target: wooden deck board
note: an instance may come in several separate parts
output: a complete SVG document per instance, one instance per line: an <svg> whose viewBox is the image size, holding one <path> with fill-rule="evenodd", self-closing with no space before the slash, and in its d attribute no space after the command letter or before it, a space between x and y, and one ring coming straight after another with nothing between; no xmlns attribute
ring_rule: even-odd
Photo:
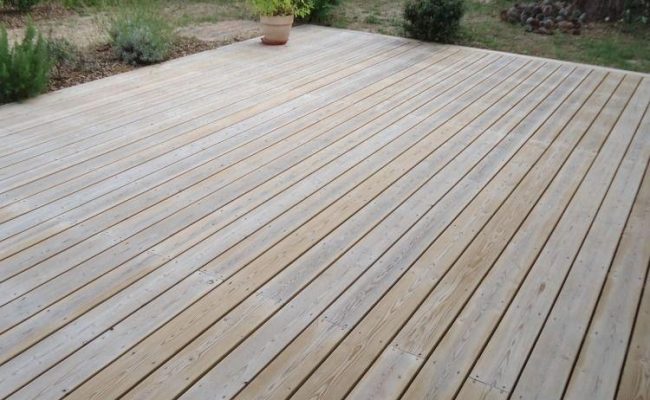
<svg viewBox="0 0 650 400"><path fill-rule="evenodd" d="M296 28L288 47L266 47L253 40L45 95L24 104L0 106L0 385L0 396L17 399L198 398L278 399L293 398L470 398L649 398L647 370L648 162L650 158L650 77L642 74L328 28L304 26Z"/></svg>

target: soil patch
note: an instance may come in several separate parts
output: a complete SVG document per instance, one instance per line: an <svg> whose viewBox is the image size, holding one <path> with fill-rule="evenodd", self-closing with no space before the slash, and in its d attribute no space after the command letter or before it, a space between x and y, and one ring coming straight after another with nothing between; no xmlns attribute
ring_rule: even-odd
<svg viewBox="0 0 650 400"><path fill-rule="evenodd" d="M75 60L63 64L54 69L52 74L48 91L52 91L99 79L143 67L126 63L116 57L115 53L110 45L106 44L101 45L89 46L82 50ZM169 59L173 59L208 50L218 47L220 43L203 41L193 38L179 38L174 44Z"/></svg>
<svg viewBox="0 0 650 400"><path fill-rule="evenodd" d="M44 37L52 39L64 39L75 46L83 48L89 46L95 46L108 41L108 36L106 28L107 24L107 16L99 13L92 16L70 15L58 18L46 19L34 22L38 30ZM24 35L24 27L15 27L8 30L8 37L11 44L21 40Z"/></svg>
<svg viewBox="0 0 650 400"><path fill-rule="evenodd" d="M202 41L209 42L230 43L253 38L262 34L259 24L255 21L241 20L235 20L231 21L224 21L216 23L204 23L196 25L183 27L176 30L179 35L186 38L195 38Z"/></svg>
<svg viewBox="0 0 650 400"><path fill-rule="evenodd" d="M59 19L71 16L77 15L74 11L67 9L60 4L52 3L48 3L34 7L29 14L23 13L16 10L6 9L0 9L0 24L5 26L8 29L25 27L30 20L37 24L41 21L49 21L55 19Z"/></svg>
<svg viewBox="0 0 650 400"><path fill-rule="evenodd" d="M256 19L256 15L250 8L247 1L237 0L230 1L210 2L180 2L166 6L161 10L163 14L167 16L168 20L177 22L179 26L195 24L203 22L215 22L248 19Z"/></svg>

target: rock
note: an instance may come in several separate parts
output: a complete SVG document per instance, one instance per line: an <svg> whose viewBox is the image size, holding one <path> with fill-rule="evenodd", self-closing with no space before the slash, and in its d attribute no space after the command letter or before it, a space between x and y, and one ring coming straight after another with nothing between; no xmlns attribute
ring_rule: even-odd
<svg viewBox="0 0 650 400"><path fill-rule="evenodd" d="M542 22L542 26L548 30L553 30L555 27L555 23L550 19L546 19Z"/></svg>
<svg viewBox="0 0 650 400"><path fill-rule="evenodd" d="M515 7L511 7L511 8L507 10L506 17L507 17L507 21L511 23L515 23L519 22L520 15L520 11Z"/></svg>
<svg viewBox="0 0 650 400"><path fill-rule="evenodd" d="M549 17L553 15L553 7L549 5L544 5L546 6L542 7L542 13L545 17Z"/></svg>
<svg viewBox="0 0 650 400"><path fill-rule="evenodd" d="M534 18L528 18L527 22L527 25L529 25L535 30L540 26L540 22L538 19Z"/></svg>
<svg viewBox="0 0 650 400"><path fill-rule="evenodd" d="M574 27L573 23L569 21L560 21L557 25L559 30L564 33L568 33L572 31Z"/></svg>
<svg viewBox="0 0 650 400"><path fill-rule="evenodd" d="M515 4L507 10L503 10L500 14L500 18L504 21L511 23L520 23L527 31L542 34L553 34L555 29L560 29L563 33L580 34L582 24L586 21L586 14L576 8L575 3L570 3L565 1L549 0L538 0L531 3Z"/></svg>

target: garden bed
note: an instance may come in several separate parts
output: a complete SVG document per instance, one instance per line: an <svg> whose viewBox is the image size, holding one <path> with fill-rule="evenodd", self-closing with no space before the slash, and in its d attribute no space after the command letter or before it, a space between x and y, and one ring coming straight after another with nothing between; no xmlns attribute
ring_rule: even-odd
<svg viewBox="0 0 650 400"><path fill-rule="evenodd" d="M52 74L48 89L48 91L58 90L64 88L125 72L138 68L139 66L127 63L117 58L111 46L107 44L101 44L86 48L79 54L79 58L74 62L62 64L55 68ZM209 42L191 38L185 38L181 37L176 40L172 48L169 59L177 58L218 47L223 43L217 42Z"/></svg>
<svg viewBox="0 0 650 400"><path fill-rule="evenodd" d="M9 45L13 46L23 41L27 25L33 25L46 40L55 60L46 91L56 90L135 69L150 62L136 62L121 57L117 47L111 44L110 32L114 20L131 12L129 7L138 8L133 6L67 8L57 1L36 5L28 12L0 7L0 24L7 30ZM152 11L172 32L170 38L163 40L167 49L164 55L152 61L157 62L189 55L260 35L257 23L242 4L224 4L220 2L182 3L170 1L161 1L148 4L147 12Z"/></svg>

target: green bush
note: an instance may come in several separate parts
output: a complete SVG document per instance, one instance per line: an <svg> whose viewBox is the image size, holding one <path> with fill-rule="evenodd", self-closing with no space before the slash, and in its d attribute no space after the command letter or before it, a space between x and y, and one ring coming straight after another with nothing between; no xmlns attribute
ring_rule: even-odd
<svg viewBox="0 0 650 400"><path fill-rule="evenodd" d="M405 4L404 12L405 24L404 28L409 35L415 38L428 41L444 42L448 42L454 38L458 33L460 25L460 20L464 13L464 7L463 0L411 0Z"/></svg>
<svg viewBox="0 0 650 400"><path fill-rule="evenodd" d="M7 31L0 26L0 103L16 101L31 97L41 93L47 88L52 64L48 51L47 43L33 26L29 25L26 29L23 41L11 47L9 45Z"/></svg>
<svg viewBox="0 0 650 400"><path fill-rule="evenodd" d="M250 0L252 5L261 15L268 16L274 16L293 15L297 17L304 17L309 14L313 6L312 0Z"/></svg>
<svg viewBox="0 0 650 400"><path fill-rule="evenodd" d="M625 0L624 2L623 21L629 24L635 23L639 23L647 25L650 21L650 0Z"/></svg>
<svg viewBox="0 0 650 400"><path fill-rule="evenodd" d="M171 49L174 40L172 28L161 16L150 10L136 8L130 12L117 16L112 22L109 32L112 44L118 57L126 62L133 64L150 64L160 62L167 58Z"/></svg>
<svg viewBox="0 0 650 400"><path fill-rule="evenodd" d="M312 5L313 5L311 10L305 19L309 22L322 23L329 23L331 19L331 15L333 10L341 3L341 0L313 0Z"/></svg>
<svg viewBox="0 0 650 400"><path fill-rule="evenodd" d="M78 9L82 9L85 7L91 7L109 5L113 3L103 0L61 0L62 4L67 8Z"/></svg>
<svg viewBox="0 0 650 400"><path fill-rule="evenodd" d="M47 41L48 53L52 62L53 68L53 76L55 77L59 76L62 69L69 68L75 68L79 66L82 57L80 51L76 46L66 39L61 38L59 39L51 39Z"/></svg>
<svg viewBox="0 0 650 400"><path fill-rule="evenodd" d="M4 0L4 2L0 2L0 4L14 8L20 11L27 11L31 10L34 6L40 2L40 0Z"/></svg>

